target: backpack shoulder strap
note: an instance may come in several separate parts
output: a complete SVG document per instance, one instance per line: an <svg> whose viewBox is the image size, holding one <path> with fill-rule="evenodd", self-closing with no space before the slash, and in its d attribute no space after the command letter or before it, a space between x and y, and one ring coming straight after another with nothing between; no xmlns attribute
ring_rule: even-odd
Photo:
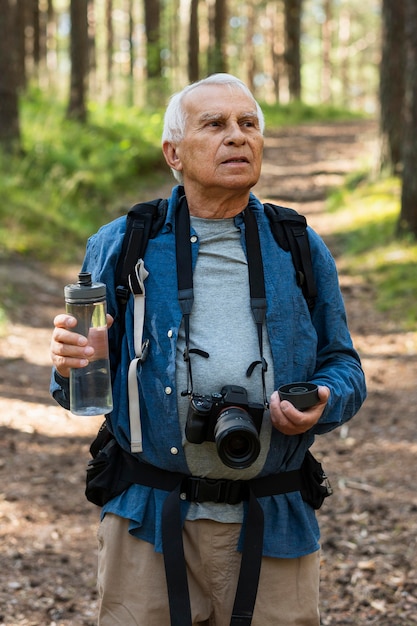
<svg viewBox="0 0 417 626"><path fill-rule="evenodd" d="M115 277L116 293L119 303L126 304L130 292L128 286L128 276L133 270L139 258L143 259L149 238L154 238L164 222L166 216L168 201L165 199L156 199L149 202L135 204L129 211L127 215L126 229L116 269Z"/></svg>
<svg viewBox="0 0 417 626"><path fill-rule="evenodd" d="M274 237L279 245L285 250L291 252L292 258L296 273L296 280L302 291L308 305L310 312L314 308L317 291L316 283L312 266L311 253L307 231L307 225L306 218L293 209L267 203L264 205L265 211L270 221L271 227Z"/></svg>
<svg viewBox="0 0 417 626"><path fill-rule="evenodd" d="M129 296L128 277L139 258L143 258L149 238L155 237L165 220L168 203L167 199L156 199L149 202L135 204L128 212L126 228L121 250L116 269L116 293L119 303L124 307ZM317 290L312 265L310 248L307 231L307 223L305 217L293 209L272 204L264 204L265 211L270 221L272 232L278 244L285 250L291 252L296 274L297 283L302 290L311 311L314 307Z"/></svg>

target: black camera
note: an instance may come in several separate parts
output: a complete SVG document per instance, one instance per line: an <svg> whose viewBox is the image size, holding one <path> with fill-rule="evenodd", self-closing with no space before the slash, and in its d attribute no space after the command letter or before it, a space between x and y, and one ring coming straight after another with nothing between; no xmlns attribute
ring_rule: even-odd
<svg viewBox="0 0 417 626"><path fill-rule="evenodd" d="M247 391L243 387L232 385L227 385L222 388L221 393L214 393L207 395L193 394L190 399L190 404L186 421L185 434L188 441L195 444L200 444L207 440L216 442L218 456L226 466L236 469L243 469L249 467L258 457L260 450L259 435L263 418L264 408L263 404L248 403Z"/></svg>

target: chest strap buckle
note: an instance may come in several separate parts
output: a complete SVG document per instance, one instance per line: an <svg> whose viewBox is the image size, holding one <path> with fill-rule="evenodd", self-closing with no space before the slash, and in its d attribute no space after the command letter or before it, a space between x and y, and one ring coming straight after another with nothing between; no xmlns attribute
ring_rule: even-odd
<svg viewBox="0 0 417 626"><path fill-rule="evenodd" d="M218 479L200 478L191 476L184 479L181 486L181 492L187 501L200 503L208 501L218 503L237 504L248 499L248 485L243 481L236 481L224 479Z"/></svg>

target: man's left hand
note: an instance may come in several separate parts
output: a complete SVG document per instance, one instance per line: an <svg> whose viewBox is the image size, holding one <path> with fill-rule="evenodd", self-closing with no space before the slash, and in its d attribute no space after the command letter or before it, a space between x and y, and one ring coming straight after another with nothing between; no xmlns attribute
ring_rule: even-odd
<svg viewBox="0 0 417 626"><path fill-rule="evenodd" d="M272 394L270 400L270 414L272 423L275 428L286 435L296 435L304 433L313 427L319 420L324 410L331 392L327 386L318 386L319 402L312 407L304 411L300 411L295 408L293 404L286 400L281 401L277 390Z"/></svg>

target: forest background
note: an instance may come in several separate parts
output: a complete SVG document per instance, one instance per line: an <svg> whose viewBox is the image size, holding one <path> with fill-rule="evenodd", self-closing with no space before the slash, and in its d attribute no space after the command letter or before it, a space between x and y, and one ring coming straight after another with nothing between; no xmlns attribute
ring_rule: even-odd
<svg viewBox="0 0 417 626"><path fill-rule="evenodd" d="M48 393L50 366L48 348L53 316L63 308L63 285L75 279L84 251L86 238L105 222L125 212L135 201L167 194L174 182L161 157L160 140L164 107L170 94L192 81L216 71L231 71L250 85L265 111L267 125L261 195L305 212L311 225L323 235L337 260L350 326L367 374L369 397L356 420L316 444L336 492L320 513L323 536L323 626L342 624L415 625L417 620L416 516L415 475L416 449L415 419L417 363L417 190L417 1L401 0L107 0L0 0L0 478L0 626L93 626L96 608L94 537L98 513L82 496L87 449L99 423L78 419L54 404Z"/></svg>
<svg viewBox="0 0 417 626"><path fill-rule="evenodd" d="M416 259L417 208L417 3L411 0L254 0L247 2L225 0L0 0L0 257L16 254L59 262L81 257L86 237L137 199L142 187L156 186L166 173L159 144L164 107L170 94L188 83L213 72L230 71L245 80L263 106L268 128L317 119L363 116L376 120L380 138L378 152L350 186L368 186L368 199L381 193L384 203L351 221L350 229L355 235L354 252L385 250L385 254L373 255L382 307L395 300L407 319L416 320L415 305L404 305L415 292L414 280L403 268ZM7 320L7 286L0 287L0 316ZM398 248L396 265L385 260L392 247Z"/></svg>

